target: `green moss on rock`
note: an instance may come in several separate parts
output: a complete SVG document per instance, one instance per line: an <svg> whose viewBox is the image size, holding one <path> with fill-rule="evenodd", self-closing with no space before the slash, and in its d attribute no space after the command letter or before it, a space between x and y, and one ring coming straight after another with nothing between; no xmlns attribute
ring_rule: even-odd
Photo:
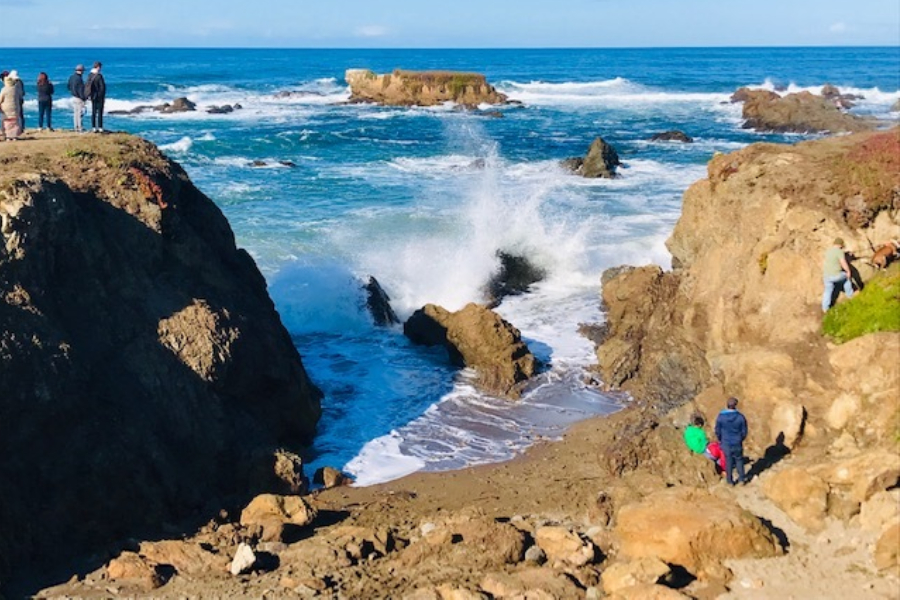
<svg viewBox="0 0 900 600"><path fill-rule="evenodd" d="M900 331L900 263L896 263L886 271L877 275L857 294L849 301L839 304L827 312L823 321L823 332L837 343L843 343L864 335L884 331Z"/></svg>

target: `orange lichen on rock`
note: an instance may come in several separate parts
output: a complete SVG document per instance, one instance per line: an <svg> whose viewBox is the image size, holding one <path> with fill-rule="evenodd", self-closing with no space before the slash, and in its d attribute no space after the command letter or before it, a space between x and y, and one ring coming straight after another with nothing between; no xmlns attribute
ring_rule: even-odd
<svg viewBox="0 0 900 600"><path fill-rule="evenodd" d="M164 193L162 189L156 182L151 179L149 175L139 168L135 167L131 167L127 170L132 176L141 191L146 198L155 200L161 209L167 208L168 204L164 198Z"/></svg>

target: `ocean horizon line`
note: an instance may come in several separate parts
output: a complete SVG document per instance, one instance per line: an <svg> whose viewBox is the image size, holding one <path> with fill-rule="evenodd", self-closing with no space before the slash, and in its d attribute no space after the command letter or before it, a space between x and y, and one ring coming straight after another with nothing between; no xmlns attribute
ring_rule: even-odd
<svg viewBox="0 0 900 600"><path fill-rule="evenodd" d="M730 46L725 45L695 46L510 46L457 47L449 46L422 47L418 46L377 47L365 46L324 46L320 47L300 46L90 46L24 46L0 48L0 51L47 50L67 50L83 52L97 50L196 50L263 51L396 51L518 51L526 50L553 51L634 51L657 50L763 50L794 49L798 50L853 49L894 49L900 53L900 45L849 45L752 45Z"/></svg>

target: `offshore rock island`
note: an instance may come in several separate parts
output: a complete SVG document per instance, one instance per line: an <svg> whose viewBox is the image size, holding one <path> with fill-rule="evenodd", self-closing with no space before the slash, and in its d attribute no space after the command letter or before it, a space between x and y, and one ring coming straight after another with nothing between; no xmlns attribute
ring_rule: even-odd
<svg viewBox="0 0 900 600"><path fill-rule="evenodd" d="M350 69L346 71L345 78L351 89L350 102L368 102L391 106L431 106L452 102L470 108L474 108L481 104L502 104L507 102L507 97L493 88L482 74L448 71L411 71L398 69L388 74L377 74L367 69Z"/></svg>
<svg viewBox="0 0 900 600"><path fill-rule="evenodd" d="M266 455L313 435L319 399L266 294L264 282L247 255L238 250L221 212L149 144L127 136L39 140L39 152L2 148L3 310L3 380L14 392L1 398L4 464L0 572L24 577L25 558L53 546L34 534L48 522L58 534L99 526L108 545L85 567L37 580L38 597L279 597L451 599L538 598L892 597L898 587L900 453L900 332L879 330L838 345L821 335L821 250L839 234L855 248L900 235L900 140L896 129L788 145L758 144L711 160L707 176L685 192L683 212L668 243L674 269L624 267L602 275L609 327L596 353L603 382L633 392L634 405L614 415L578 423L560 442L540 443L512 462L443 473L420 473L378 486L332 488L313 493L231 476L221 488L211 481L247 456ZM751 485L734 489L721 483L711 462L686 450L681 433L694 411L712 420L728 395L739 396L750 423ZM878 272L859 261L859 271L872 289L900 278L900 264ZM205 524L163 538L161 523L188 513ZM127 487L132 478L103 479L125 471L140 474L142 492ZM248 337L263 346L240 350ZM47 389L37 401L25 392Z"/></svg>

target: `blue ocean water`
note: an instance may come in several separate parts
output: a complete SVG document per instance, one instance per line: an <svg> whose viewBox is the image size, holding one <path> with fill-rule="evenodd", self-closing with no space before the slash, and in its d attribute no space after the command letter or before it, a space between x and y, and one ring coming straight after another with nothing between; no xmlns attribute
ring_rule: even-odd
<svg viewBox="0 0 900 600"><path fill-rule="evenodd" d="M900 48L760 48L750 49L520 50L386 50L8 49L0 51L2 68L17 69L26 83L26 127L36 126L35 78L45 70L57 85L54 126L71 128L71 112L64 85L75 64L102 60L109 89L107 111L157 104L185 96L199 105L196 113L107 116L105 128L136 133L160 145L225 212L241 245L250 251L267 278L272 295L314 381L326 392L318 438L307 454L311 466L342 466L365 484L387 480L419 469L440 470L509 458L538 439L557 436L573 421L615 410L624 398L604 395L583 382L594 359L592 345L577 333L579 324L600 322L599 277L604 268L625 263L670 265L664 244L679 214L683 191L703 176L709 157L759 141L794 142L806 136L765 135L741 129L740 107L727 101L738 86L817 91L827 82L864 97L852 111L897 120L888 108L900 97ZM499 250L526 255L549 273L529 294L506 300L497 310L518 327L547 368L518 403L483 396L470 385L470 373L451 370L442 352L410 346L399 328L377 329L365 312L360 280L374 274L390 295L402 319L429 301L453 310L482 298L481 288L497 267ZM502 119L445 108L392 108L343 104L350 94L342 78L346 69L362 67L385 73L396 68L465 70L484 73L490 82L522 105L501 108ZM582 154L598 134L614 145L625 163L617 180L588 181L565 173L557 161ZM693 144L648 142L652 134L677 128L696 138ZM227 115L208 115L206 107L238 103L244 108Z"/></svg>

